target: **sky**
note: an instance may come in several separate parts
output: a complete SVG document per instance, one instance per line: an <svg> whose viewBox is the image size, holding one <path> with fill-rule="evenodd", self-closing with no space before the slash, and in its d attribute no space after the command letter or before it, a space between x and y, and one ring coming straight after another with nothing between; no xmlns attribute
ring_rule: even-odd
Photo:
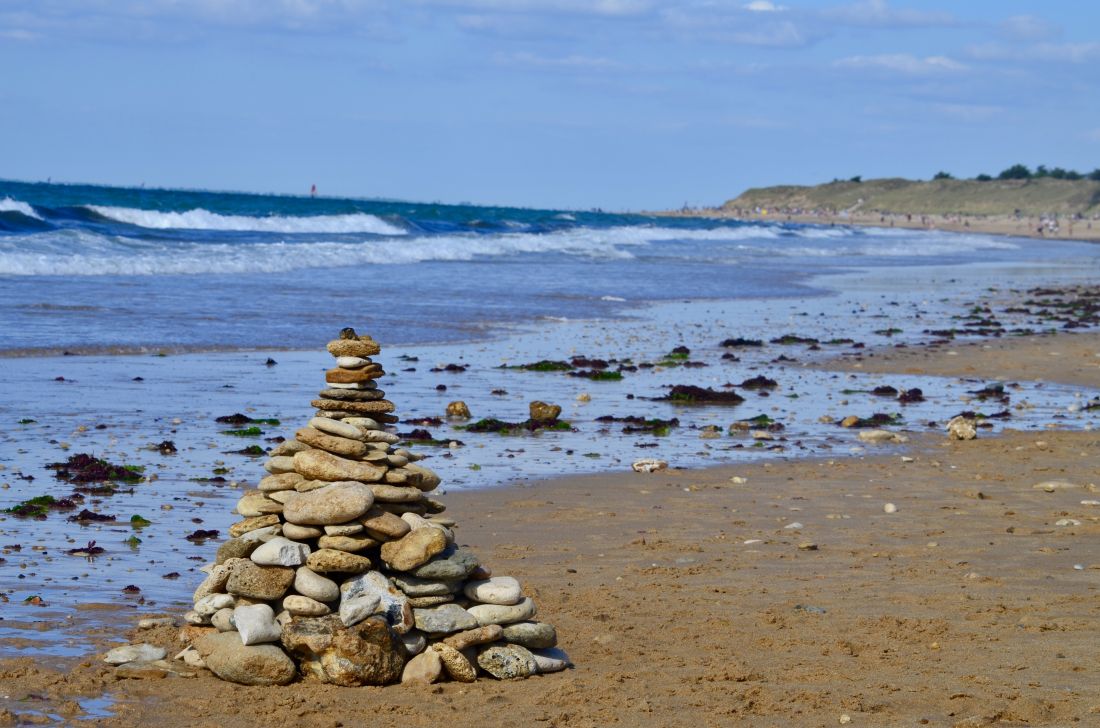
<svg viewBox="0 0 1100 728"><path fill-rule="evenodd" d="M559 208L637 210L719 204L751 186L814 183L855 176L928 178L942 169L959 177L996 172L1016 162L1089 170L1100 167L1100 3L1065 0L888 1L884 0L404 0L0 0L0 178L295 193L317 184L319 194Z"/></svg>

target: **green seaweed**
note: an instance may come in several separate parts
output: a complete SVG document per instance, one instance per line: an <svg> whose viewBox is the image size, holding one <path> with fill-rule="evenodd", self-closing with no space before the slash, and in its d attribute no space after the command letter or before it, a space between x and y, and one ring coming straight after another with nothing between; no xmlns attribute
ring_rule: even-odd
<svg viewBox="0 0 1100 728"><path fill-rule="evenodd" d="M222 434L240 437L252 437L261 436L263 433L262 429L254 426L242 429L234 429L222 431Z"/></svg>
<svg viewBox="0 0 1100 728"><path fill-rule="evenodd" d="M44 518L48 513L51 507L56 503L56 499L52 496L48 495L43 495L28 499L11 507L4 509L3 512L22 517L35 518Z"/></svg>

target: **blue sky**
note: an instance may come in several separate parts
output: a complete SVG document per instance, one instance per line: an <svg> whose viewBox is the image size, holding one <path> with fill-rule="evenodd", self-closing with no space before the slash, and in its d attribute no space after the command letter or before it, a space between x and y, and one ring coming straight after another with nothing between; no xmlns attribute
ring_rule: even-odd
<svg viewBox="0 0 1100 728"><path fill-rule="evenodd" d="M0 0L0 177L303 193L315 182L322 194L579 208L647 209L719 203L752 185L819 182L852 175L929 177L941 168L960 176L997 172L1015 161L1090 170L1100 166L1100 4L1062 0L969 0L962 2L743 0L405 0Z"/></svg>

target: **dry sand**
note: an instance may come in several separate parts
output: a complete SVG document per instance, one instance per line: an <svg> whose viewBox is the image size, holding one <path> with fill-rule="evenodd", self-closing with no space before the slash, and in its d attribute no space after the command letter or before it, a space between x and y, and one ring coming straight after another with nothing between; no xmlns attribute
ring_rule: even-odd
<svg viewBox="0 0 1100 728"><path fill-rule="evenodd" d="M541 483L529 488L447 495L460 535L497 574L513 574L523 582L577 665L572 671L509 683L442 684L426 688L341 688L306 682L283 688L239 687L204 674L190 679L120 680L92 654L79 663L52 665L25 659L0 661L0 724L38 719L45 710L72 719L83 715L73 697L112 694L115 717L97 722L104 725L213 726L691 726L1041 726L1100 725L1100 696L1095 689L1100 618L1100 507L1081 503L1100 499L1100 433L1047 430L955 443L933 434L915 438L906 462L896 454L650 474L616 473ZM861 364L956 375L980 370L983 375L1097 385L1097 335L1077 335L994 342L992 346L892 352ZM174 629L162 628L131 636L174 647ZM1049 492L1033 486L1051 479L1074 484Z"/></svg>

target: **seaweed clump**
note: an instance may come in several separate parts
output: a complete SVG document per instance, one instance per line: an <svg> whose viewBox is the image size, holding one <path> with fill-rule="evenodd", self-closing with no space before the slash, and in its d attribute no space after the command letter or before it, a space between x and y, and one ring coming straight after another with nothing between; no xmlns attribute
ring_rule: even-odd
<svg viewBox="0 0 1100 728"><path fill-rule="evenodd" d="M144 467L132 465L115 465L86 453L80 453L70 457L64 462L57 462L46 465L46 467L55 470L55 475L58 479L74 483L107 482L105 481L136 482L142 480Z"/></svg>
<svg viewBox="0 0 1100 728"><path fill-rule="evenodd" d="M484 418L468 425L457 428L476 433L498 433L502 435L517 435L527 433L533 433L544 430L555 431L567 431L573 429L570 422L562 420L539 420L529 419L523 422L513 423L493 418Z"/></svg>
<svg viewBox="0 0 1100 728"><path fill-rule="evenodd" d="M709 388L705 388L692 385L673 385L667 395L657 399L682 404L712 404L737 405L744 402L744 398L735 392L731 391L723 392Z"/></svg>
<svg viewBox="0 0 1100 728"><path fill-rule="evenodd" d="M44 520L51 510L68 510L76 507L76 503L69 498L57 499L49 495L43 495L28 499L11 507L2 510L3 512L20 517Z"/></svg>

